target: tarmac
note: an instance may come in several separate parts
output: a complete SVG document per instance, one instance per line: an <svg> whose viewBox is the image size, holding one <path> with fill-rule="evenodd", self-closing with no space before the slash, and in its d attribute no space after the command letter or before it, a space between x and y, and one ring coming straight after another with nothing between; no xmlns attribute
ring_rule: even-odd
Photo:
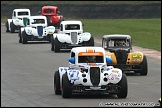
<svg viewBox="0 0 162 108"><path fill-rule="evenodd" d="M144 48L136 46L132 46L132 51L135 52L133 51L138 51L142 52L147 56L158 59L162 60L161 59L161 53L162 52L158 51L152 49ZM102 39L98 38L93 39L96 40L94 41L98 43L101 44L101 40ZM1 26L4 26L6 24L2 23L1 22Z"/></svg>

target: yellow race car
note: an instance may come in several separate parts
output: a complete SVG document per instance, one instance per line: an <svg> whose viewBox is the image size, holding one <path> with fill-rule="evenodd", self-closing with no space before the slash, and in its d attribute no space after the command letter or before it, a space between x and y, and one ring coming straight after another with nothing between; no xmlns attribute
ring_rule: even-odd
<svg viewBox="0 0 162 108"><path fill-rule="evenodd" d="M112 62L111 64L107 64L121 69L123 71L128 71L126 72L133 71L136 73L140 73L140 75L147 75L148 72L147 59L146 57L142 52L138 51L133 52L132 49L132 45L131 36L129 35L117 34L113 34L111 35L104 35L102 38L102 46L106 51L106 55L112 58Z"/></svg>

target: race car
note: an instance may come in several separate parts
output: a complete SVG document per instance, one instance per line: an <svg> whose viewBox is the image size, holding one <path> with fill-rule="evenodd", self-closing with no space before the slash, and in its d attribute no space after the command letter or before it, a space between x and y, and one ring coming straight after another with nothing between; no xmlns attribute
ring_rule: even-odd
<svg viewBox="0 0 162 108"><path fill-rule="evenodd" d="M48 41L50 42L54 32L55 32L55 27L53 26L47 26L47 20L45 16L30 16L29 18L28 16L27 22L27 26L25 27L21 27L20 31L19 29L19 35L18 33L19 39L19 43L26 44L29 42L27 41Z"/></svg>
<svg viewBox="0 0 162 108"><path fill-rule="evenodd" d="M102 38L102 47L107 51L106 54L108 56L112 58L112 63L108 65L111 65L115 67L119 68L123 70L123 72L130 72L134 71L135 73L139 73L141 75L147 75L148 71L147 59L143 52L137 51L132 51L132 42L131 37L130 35L120 34L112 34L108 35L104 35Z"/></svg>
<svg viewBox="0 0 162 108"><path fill-rule="evenodd" d="M84 32L83 34L83 29L82 25L83 26L81 21L77 20L71 20L67 21L62 21L60 27L60 28L57 33L54 33L52 38L51 39L51 51L58 52L60 52L60 50L65 49L72 49L73 47L84 46L94 46L94 39L89 32Z"/></svg>
<svg viewBox="0 0 162 108"><path fill-rule="evenodd" d="M12 15L12 19L7 19L7 20L6 24L5 22L6 32L10 32L13 33L17 31L15 30L19 30L21 27L26 26L27 17L31 16L30 11L29 9L14 9Z"/></svg>
<svg viewBox="0 0 162 108"><path fill-rule="evenodd" d="M43 6L42 9L41 13L42 15L47 17L47 22L48 26L54 26L55 28L59 28L60 27L60 23L66 19L62 16L64 15L60 15L60 12L57 6Z"/></svg>
<svg viewBox="0 0 162 108"><path fill-rule="evenodd" d="M92 47L88 46L90 47L76 47L71 49L69 61L69 66L65 67L59 67L59 68L54 74L54 90L56 95L62 94L63 99L64 98L71 98L72 94L75 93L101 93L116 94L118 98L125 98L127 97L128 87L126 74L122 73L122 70L118 68L114 68L113 66L107 66L107 63L111 63L112 62L111 58L107 57L105 53L105 50L101 47Z"/></svg>

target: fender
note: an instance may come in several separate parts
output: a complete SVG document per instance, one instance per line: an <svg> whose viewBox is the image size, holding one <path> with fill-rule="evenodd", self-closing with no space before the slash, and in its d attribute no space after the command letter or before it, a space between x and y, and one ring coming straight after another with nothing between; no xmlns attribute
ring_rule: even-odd
<svg viewBox="0 0 162 108"><path fill-rule="evenodd" d="M133 52L128 54L127 63L126 61L127 65L129 61L129 64L140 64L143 60L143 56L145 55L141 52Z"/></svg>
<svg viewBox="0 0 162 108"><path fill-rule="evenodd" d="M12 19L12 21L15 26L19 26L21 22L21 20L20 20L16 18L17 19Z"/></svg>
<svg viewBox="0 0 162 108"><path fill-rule="evenodd" d="M82 41L86 41L90 40L91 36L92 35L88 32L85 32L79 35L81 37Z"/></svg>
<svg viewBox="0 0 162 108"><path fill-rule="evenodd" d="M12 21L12 19L9 19L7 20L8 22L9 27L8 25L9 29L10 30L11 30L10 25L10 24Z"/></svg>
<svg viewBox="0 0 162 108"><path fill-rule="evenodd" d="M110 65L113 64L117 64L117 62L115 54L108 51L106 51L106 56L111 58L112 59L112 63L110 63Z"/></svg>
<svg viewBox="0 0 162 108"><path fill-rule="evenodd" d="M34 33L33 28L29 27L25 27L24 29L27 35L33 35L33 31Z"/></svg>
<svg viewBox="0 0 162 108"><path fill-rule="evenodd" d="M55 31L55 27L53 26L47 26L49 27L45 27L44 30L45 30L47 34L53 34Z"/></svg>
<svg viewBox="0 0 162 108"><path fill-rule="evenodd" d="M115 83L115 84L119 82L122 78L122 70L118 68L110 68L112 69L107 68L107 70L103 72L102 76L103 80L105 78L107 78L108 82L111 83ZM107 75L104 75L105 74Z"/></svg>
<svg viewBox="0 0 162 108"><path fill-rule="evenodd" d="M59 67L58 72L59 70L60 81L60 85L62 89L62 78L63 74L65 74L69 68L67 67Z"/></svg>
<svg viewBox="0 0 162 108"><path fill-rule="evenodd" d="M71 43L71 39L70 35L66 34L54 34L54 38L58 37L56 38L60 41L58 42L65 43L63 42L70 43Z"/></svg>

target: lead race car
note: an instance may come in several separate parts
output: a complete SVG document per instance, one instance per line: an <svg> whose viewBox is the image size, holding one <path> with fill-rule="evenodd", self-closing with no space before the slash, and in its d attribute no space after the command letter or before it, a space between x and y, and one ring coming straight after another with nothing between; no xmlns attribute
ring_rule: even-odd
<svg viewBox="0 0 162 108"><path fill-rule="evenodd" d="M17 30L18 30L22 27L26 26L27 17L31 16L30 11L29 9L14 9L12 15L12 19L7 19L7 20L6 24L5 22L6 32L10 32L13 33Z"/></svg>
<svg viewBox="0 0 162 108"><path fill-rule="evenodd" d="M47 26L47 20L45 16L30 16L29 18L28 16L27 22L27 26L25 27L21 27L21 29L19 31L19 43L27 44L28 41L48 41L50 42L54 32L55 32L55 27L53 26Z"/></svg>
<svg viewBox="0 0 162 108"><path fill-rule="evenodd" d="M118 68L114 68L113 66L107 66L107 63L111 63L112 62L111 58L107 57L106 58L105 50L101 47L76 47L71 49L69 61L69 66L65 67L59 67L58 72L57 70L54 74L54 88L55 94L62 94L63 99L64 98L69 98L71 97L73 93L103 93L116 94L118 98L125 98L127 97L128 87L126 74L122 73L122 70Z"/></svg>
<svg viewBox="0 0 162 108"><path fill-rule="evenodd" d="M123 70L123 72L129 72L134 71L135 73L139 73L141 75L147 75L148 72L147 59L143 52L137 51L132 51L132 42L131 37L130 35L118 34L112 34L110 35L104 35L102 39L102 46L106 51L106 55L112 58L112 63L108 65L111 65L115 67L119 68Z"/></svg>
<svg viewBox="0 0 162 108"><path fill-rule="evenodd" d="M51 51L58 52L60 52L60 50L65 49L70 49L74 47L83 46L94 46L94 39L92 35L91 37L91 33L87 32L83 32L83 27L81 26L83 26L81 21L71 20L67 21L62 21L60 25L60 28L57 33L54 33L52 38L51 39Z"/></svg>

